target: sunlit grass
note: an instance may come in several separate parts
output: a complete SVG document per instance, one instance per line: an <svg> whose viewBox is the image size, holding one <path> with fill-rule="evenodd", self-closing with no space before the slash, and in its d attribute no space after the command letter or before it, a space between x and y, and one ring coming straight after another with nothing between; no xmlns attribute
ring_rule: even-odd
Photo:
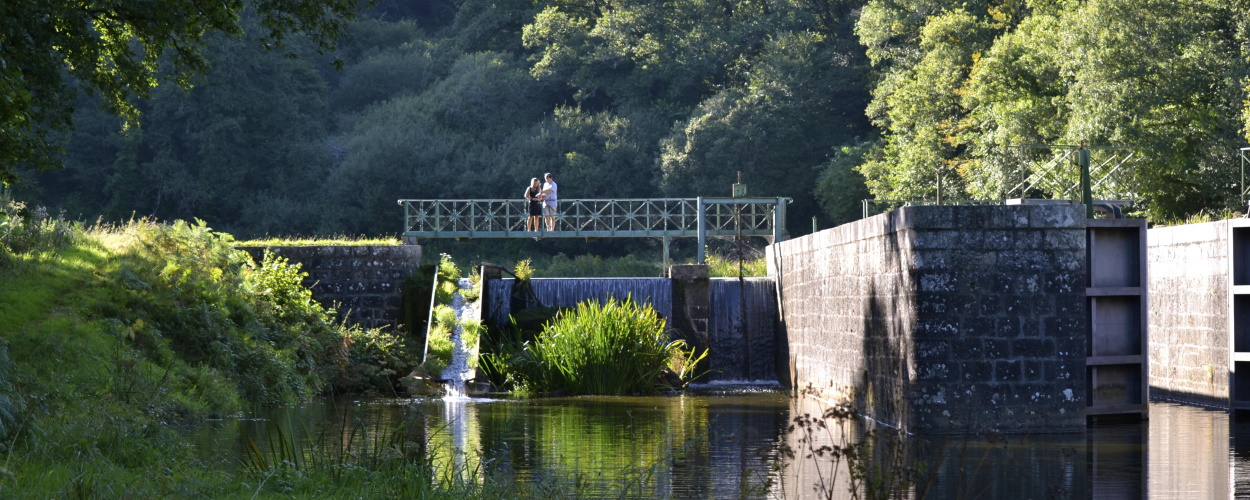
<svg viewBox="0 0 1250 500"><path fill-rule="evenodd" d="M1186 216L1163 220L1154 220L1150 222L1156 227L1173 226L1213 222L1244 217L1243 213L1229 208L1215 210L1200 210L1199 212Z"/></svg>
<svg viewBox="0 0 1250 500"><path fill-rule="evenodd" d="M236 246L259 247L290 246L395 246L403 244L398 238L390 237L377 237L335 235L326 237L314 236L297 236L269 237L235 242Z"/></svg>
<svg viewBox="0 0 1250 500"><path fill-rule="evenodd" d="M743 277L763 277L767 275L767 267L765 259L761 257L740 261L736 259L724 257L714 253L709 253L706 257L705 263L709 266L709 277L738 277L740 270Z"/></svg>

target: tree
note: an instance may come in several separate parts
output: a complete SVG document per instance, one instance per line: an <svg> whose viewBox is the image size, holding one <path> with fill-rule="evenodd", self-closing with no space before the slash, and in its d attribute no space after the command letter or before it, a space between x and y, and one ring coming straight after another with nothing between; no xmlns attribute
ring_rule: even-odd
<svg viewBox="0 0 1250 500"><path fill-rule="evenodd" d="M873 92L874 99L867 110L874 123L886 132L884 149L859 167L872 191L880 198L906 200L936 197L940 181L945 195L962 190L955 175L966 146L961 140L960 128L966 111L960 105L960 93L975 60L993 39L991 28L985 19L962 9L955 9L930 16L922 25L910 51L893 48L888 28L897 26L880 19L903 14L886 14L885 2L873 2L860 22L859 31L862 40L869 45L869 54L877 64L886 65L884 76Z"/></svg>
<svg viewBox="0 0 1250 500"><path fill-rule="evenodd" d="M1223 209L1236 201L1234 152L1250 129L1246 124L1250 75L1250 22L1244 14L1245 0L1089 0L1069 2L998 0L965 3L959 9L943 10L941 3L922 0L870 1L856 29L881 74L868 113L885 133L884 147L860 166L875 196L887 198L933 198L940 174L945 198L964 194L981 200L1022 195L1014 187L1038 162L1032 144L1115 146L1134 159L1117 173L1117 183L1095 184L1095 196L1131 198L1153 218L1174 218L1205 209ZM1054 186L1072 186L1077 174L1069 168ZM1040 196L1060 195L1043 189Z"/></svg>
<svg viewBox="0 0 1250 500"><path fill-rule="evenodd" d="M147 97L162 77L186 87L210 67L204 53L206 35L213 32L242 36L240 20L245 9L255 9L262 29L258 40L264 47L282 49L288 36L298 32L307 33L322 51L329 50L357 9L357 0L231 0L224 1L166 0L139 2L128 0L87 0L76 2L37 0L7 0L0 4L0 183L9 184L16 180L15 167L22 162L41 169L59 166L58 147L50 142L52 132L71 129L78 90L100 96L106 109L121 116L126 124L137 123L139 113L134 100Z"/></svg>

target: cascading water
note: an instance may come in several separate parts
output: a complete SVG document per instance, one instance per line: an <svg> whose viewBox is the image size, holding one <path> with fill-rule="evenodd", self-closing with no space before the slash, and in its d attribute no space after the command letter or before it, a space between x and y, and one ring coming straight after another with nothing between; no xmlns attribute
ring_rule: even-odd
<svg viewBox="0 0 1250 500"><path fill-rule="evenodd" d="M458 321L451 333L451 341L453 346L451 359L441 376L446 382L446 398L466 398L466 381L472 379L476 372L468 363L478 347L465 345L463 328ZM458 283L459 290L453 295L450 306L455 312L458 320L481 317L477 309L481 307L480 302L471 304L464 299L461 291L473 288L470 279L462 278Z"/></svg>
<svg viewBox="0 0 1250 500"><path fill-rule="evenodd" d="M546 278L530 280L532 288L539 301L545 306L572 307L583 301L595 299L605 303L609 297L624 300L628 295L638 304L650 304L657 314L668 320L672 315L672 282L666 278ZM511 311L511 292L516 280L512 279L489 280L489 286L486 322L494 329L508 324Z"/></svg>
<svg viewBox="0 0 1250 500"><path fill-rule="evenodd" d="M776 327L777 309L775 283L772 278L720 279L709 279L709 302L708 337L709 354L706 363L710 373L699 382L763 384L777 384L776 363ZM569 278L565 279L531 279L531 286L539 301L546 306L570 307L589 299L605 300L610 297L623 299L631 294L636 302L650 305L665 319L672 319L672 281L666 278ZM512 302L511 293L516 280L510 279L489 280L484 320L494 329L508 325Z"/></svg>
<svg viewBox="0 0 1250 500"><path fill-rule="evenodd" d="M709 353L707 366L711 371L707 380L714 382L773 383L777 381L775 355L777 310L774 279L768 278L748 278L740 280L735 279L711 279L709 283L710 316L709 321Z"/></svg>

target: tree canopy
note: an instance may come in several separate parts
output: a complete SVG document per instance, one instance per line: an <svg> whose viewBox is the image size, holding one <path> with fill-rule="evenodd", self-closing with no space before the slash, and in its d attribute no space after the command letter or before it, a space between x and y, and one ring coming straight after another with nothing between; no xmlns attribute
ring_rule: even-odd
<svg viewBox="0 0 1250 500"><path fill-rule="evenodd" d="M1033 161L1013 150L1028 145L1086 145L1122 148L1130 178L1115 193L1135 200L1150 216L1171 218L1237 204L1238 150L1250 135L1246 119L1250 110L1250 23L1244 0L1131 0L1037 1L999 0L959 3L869 0L856 29L881 76L868 112L883 133L885 146L860 167L876 196L901 199L932 198L940 175L954 197L997 199L1009 194L1003 169L1035 170Z"/></svg>
<svg viewBox="0 0 1250 500"><path fill-rule="evenodd" d="M943 195L946 200L1062 195L1045 185L1023 194L1016 181L1043 168L1063 147L1090 144L1130 159L1116 188L1152 217L1170 217L1237 206L1237 152L1250 134L1250 24L1244 0L631 0L381 0L350 20L351 3L264 0L229 2L202 14L182 0L138 3L171 18L152 25L178 35L143 38L135 26L105 37L86 6L60 17L78 23L92 53L50 51L61 32L32 22L43 3L19 0L0 7L19 14L3 17L3 115L1 169L19 197L82 217L200 218L243 237L266 234L393 233L400 230L394 200L401 198L519 198L530 178L555 171L565 198L726 196L740 171L751 195L792 197L789 228L803 233L814 216L822 228L856 219L864 198L919 200ZM38 66L22 66L18 81L11 37L25 32ZM334 58L323 54L332 34L341 34ZM60 162L66 168L46 171L32 168ZM158 80L191 83L195 86L154 85ZM107 44L125 32L127 43Z"/></svg>
<svg viewBox="0 0 1250 500"><path fill-rule="evenodd" d="M281 49L293 34L311 40L321 49L330 49L358 6L356 0L235 0L212 2L189 0L134 1L128 0L92 0L69 2L50 0L7 0L0 5L0 181L7 183L15 180L14 166L21 162L44 168L61 164L50 133L70 128L79 90L95 96L106 109L121 116L129 126L138 122L136 99L148 99L162 77L186 87L211 66L205 54L208 33L244 34L240 21L246 8L254 11L259 29L253 31L263 46Z"/></svg>

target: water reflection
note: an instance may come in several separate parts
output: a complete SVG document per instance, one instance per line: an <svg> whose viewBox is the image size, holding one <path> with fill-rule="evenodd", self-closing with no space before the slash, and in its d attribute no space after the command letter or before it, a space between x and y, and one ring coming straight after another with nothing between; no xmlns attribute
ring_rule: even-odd
<svg viewBox="0 0 1250 500"><path fill-rule="evenodd" d="M287 435L357 450L356 456L367 456L371 447L385 447L397 431L443 474L457 474L461 480L476 481L488 474L502 474L522 482L574 485L583 497L706 498L851 498L846 461L807 453L822 446L862 442L867 432L877 429L879 438L891 434L864 419L832 422L814 432L786 432L794 417L821 415L827 407L818 400L794 398L778 390L725 390L685 396L506 399L332 401L267 411L259 419L210 422L197 428L192 436L206 459L230 468L241 462L240 434L253 436L263 449L279 427ZM916 468L908 496L930 498L1148 498L1173 499L1250 497L1250 419L1231 419L1226 412L1154 402L1147 422L1097 421L1084 433L1027 435L907 436L899 443L878 439L861 448L862 464L877 472Z"/></svg>

